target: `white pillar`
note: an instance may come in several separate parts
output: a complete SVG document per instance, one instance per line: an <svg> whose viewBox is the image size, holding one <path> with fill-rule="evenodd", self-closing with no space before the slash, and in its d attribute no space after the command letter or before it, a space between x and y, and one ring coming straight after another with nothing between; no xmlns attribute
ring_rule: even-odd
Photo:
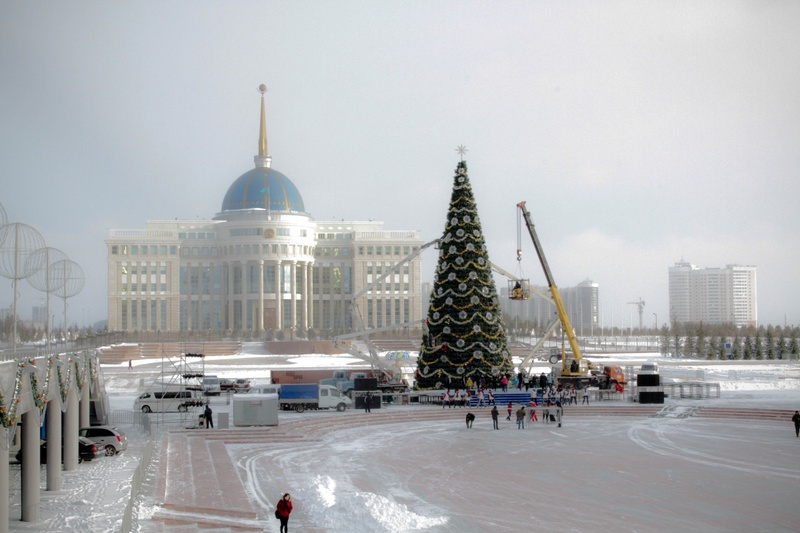
<svg viewBox="0 0 800 533"><path fill-rule="evenodd" d="M256 331L263 332L264 328L264 260L259 260L259 268L258 273L259 277L258 290L258 307L259 319Z"/></svg>
<svg viewBox="0 0 800 533"><path fill-rule="evenodd" d="M278 259L276 266L276 288L275 292L276 298L276 330L280 330L283 329L283 301L282 297L283 291L282 292L281 267L281 261Z"/></svg>
<svg viewBox="0 0 800 533"><path fill-rule="evenodd" d="M78 455L79 419L78 392L76 388L71 388L68 395L67 402L67 408L64 414L63 427L63 463L65 471L70 471L76 469L78 464Z"/></svg>
<svg viewBox="0 0 800 533"><path fill-rule="evenodd" d="M303 262L302 271L301 305L302 313L302 326L306 331L310 329L309 312L309 294L308 287L309 277L308 264Z"/></svg>
<svg viewBox="0 0 800 533"><path fill-rule="evenodd" d="M226 297L227 307L227 329L234 330L233 321L234 314L233 313L233 288L234 266L232 262L226 263L227 281L227 293Z"/></svg>
<svg viewBox="0 0 800 533"><path fill-rule="evenodd" d="M60 490L61 483L62 427L60 397L57 393L55 399L49 401L46 405L46 418L45 422L46 426L47 446L47 475L46 490L51 491Z"/></svg>
<svg viewBox="0 0 800 533"><path fill-rule="evenodd" d="M91 377L90 373L88 371L88 363L86 366L87 370L83 388L81 392L79 427L78 429L90 426L90 399Z"/></svg>
<svg viewBox="0 0 800 533"><path fill-rule="evenodd" d="M0 461L0 533L9 533L9 499L10 495L9 490L9 463L7 459ZM10 446L10 432L8 428L0 427L0 452L4 453L3 457L7 457Z"/></svg>
<svg viewBox="0 0 800 533"><path fill-rule="evenodd" d="M21 444L22 454L21 477L21 520L27 522L39 522L40 488L40 428L38 414L35 407L22 415L22 435Z"/></svg>
<svg viewBox="0 0 800 533"><path fill-rule="evenodd" d="M290 276L291 312L291 322L290 326L296 334L297 331L297 304L296 275L297 262L292 260L290 268Z"/></svg>

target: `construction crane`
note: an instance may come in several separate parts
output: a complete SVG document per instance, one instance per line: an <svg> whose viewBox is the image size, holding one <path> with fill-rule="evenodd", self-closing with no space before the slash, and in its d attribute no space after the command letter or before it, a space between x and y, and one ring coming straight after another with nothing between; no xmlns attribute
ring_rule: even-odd
<svg viewBox="0 0 800 533"><path fill-rule="evenodd" d="M425 326L425 321L417 321L400 324L396 324L378 328L369 328L364 325L358 305L358 300L391 275L399 272L401 267L419 255L428 248L434 245L439 245L441 240L437 239L424 244L414 251L396 263L382 275L378 277L361 290L353 295L348 304L354 332L334 337L334 345L338 348L349 353L354 356L371 364L373 369L380 373L382 383L389 385L398 385L402 384L402 378L397 369L388 364L380 357L377 349L370 339L370 334L420 325ZM368 353L364 353L340 341L359 337L366 346Z"/></svg>
<svg viewBox="0 0 800 533"><path fill-rule="evenodd" d="M631 305L636 305L638 309L639 321L639 330L641 331L643 327L643 314L645 303L639 296L639 300L634 302L627 302Z"/></svg>
<svg viewBox="0 0 800 533"><path fill-rule="evenodd" d="M572 356L569 361L562 341L561 366L560 379L562 383L571 383L577 386L581 386L585 384L597 384L602 388L607 388L613 385L620 387L624 384L624 375L618 367L604 367L602 373L595 373L589 361L584 359L559 291L545 256L529 212L526 207L526 201L517 204L534 245L547 281L551 296L556 308L558 319L572 351ZM524 363L539 349L545 338L554 332L557 324L554 320L549 327L543 339L536 346Z"/></svg>
<svg viewBox="0 0 800 533"><path fill-rule="evenodd" d="M551 271L546 259L533 223L526 207L526 201L516 204L522 215L532 240L544 272L551 295L563 332L566 336L572 351L573 361L568 367L563 346L562 349L562 364L561 375L567 377L578 378L589 374L588 362L582 360L582 355L579 345Z"/></svg>

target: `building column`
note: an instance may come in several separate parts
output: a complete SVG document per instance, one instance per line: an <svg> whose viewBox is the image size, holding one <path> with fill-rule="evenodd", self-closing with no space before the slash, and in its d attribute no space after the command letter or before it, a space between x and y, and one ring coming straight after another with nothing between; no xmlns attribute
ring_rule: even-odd
<svg viewBox="0 0 800 533"><path fill-rule="evenodd" d="M279 259L276 264L276 288L275 292L276 298L276 330L280 330L283 329L283 301L282 294L283 296L282 286L281 271L282 265Z"/></svg>
<svg viewBox="0 0 800 533"><path fill-rule="evenodd" d="M264 260L259 260L259 268L258 273L259 277L258 290L258 305L259 321L256 330L259 333L264 331Z"/></svg>
<svg viewBox="0 0 800 533"><path fill-rule="evenodd" d="M316 328L316 324L314 318L314 295L313 288L314 284L313 277L314 272L313 269L313 264L309 262L306 267L308 272L308 318L309 328Z"/></svg>
<svg viewBox="0 0 800 533"><path fill-rule="evenodd" d="M64 413L63 426L63 465L65 471L76 470L78 462L78 454L79 421L78 390L72 387L68 394L67 403L67 408Z"/></svg>
<svg viewBox="0 0 800 533"><path fill-rule="evenodd" d="M9 460L0 461L0 533L9 533L9 499L10 495L9 484ZM3 457L7 457L10 446L10 432L8 428L0 427L0 452L4 453Z"/></svg>
<svg viewBox="0 0 800 533"><path fill-rule="evenodd" d="M233 262L226 263L227 277L227 293L226 297L227 307L227 313L228 317L227 322L227 329L232 330L234 329L233 316L233 300L234 296L233 291L233 281L235 268Z"/></svg>
<svg viewBox="0 0 800 533"><path fill-rule="evenodd" d="M49 491L55 491L60 489L61 485L61 465L62 443L62 421L61 416L60 393L46 404L46 431L48 446L47 445L46 489Z"/></svg>
<svg viewBox="0 0 800 533"><path fill-rule="evenodd" d="M302 266L302 293L301 297L302 321L302 326L306 331L310 329L309 312L309 293L308 288L309 278L308 265L305 261Z"/></svg>
<svg viewBox="0 0 800 533"><path fill-rule="evenodd" d="M21 520L25 522L39 522L40 492L40 427L37 412L38 408L34 407L23 414L21 418L22 426L21 447L22 453L21 476ZM8 460L4 458L5 463Z"/></svg>
<svg viewBox="0 0 800 533"><path fill-rule="evenodd" d="M296 285L297 261L292 261L290 267L290 284L291 306L291 322L290 326L296 334L297 330L297 289Z"/></svg>
<svg viewBox="0 0 800 533"><path fill-rule="evenodd" d="M81 395L79 417L79 428L90 427L90 400L91 376L88 370L88 365L84 359L84 364L87 370L83 388L81 391ZM77 434L76 439L77 441Z"/></svg>

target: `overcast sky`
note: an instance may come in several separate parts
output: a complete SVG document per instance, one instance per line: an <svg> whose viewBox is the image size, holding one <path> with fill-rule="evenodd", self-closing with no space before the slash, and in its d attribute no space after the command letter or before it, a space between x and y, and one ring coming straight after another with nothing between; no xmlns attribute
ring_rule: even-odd
<svg viewBox="0 0 800 533"><path fill-rule="evenodd" d="M466 159L492 261L539 284L546 284L529 239L524 238L521 270L516 263L518 202L526 200L558 286L568 288L588 278L599 284L603 325L639 323L632 301L645 300L645 324L668 321L668 268L681 259L705 268L755 264L758 270L758 323L800 324L800 31L800 1L535 2L441 1L365 2L340 1L0 2L0 201L11 220L38 228L47 245L62 250L85 271L86 286L70 303L70 323L89 323L107 318L107 230L143 228L146 220L212 218L233 180L253 167L258 142L259 84L266 83L269 151L275 168L288 176L301 191L307 211L317 220L384 220L386 229L418 229L426 242L442 235L457 157L456 146L467 145ZM19 315L25 319L44 296L23 283ZM11 281L0 281L0 307L12 306ZM431 250L422 269L425 281L432 281L435 258Z"/></svg>

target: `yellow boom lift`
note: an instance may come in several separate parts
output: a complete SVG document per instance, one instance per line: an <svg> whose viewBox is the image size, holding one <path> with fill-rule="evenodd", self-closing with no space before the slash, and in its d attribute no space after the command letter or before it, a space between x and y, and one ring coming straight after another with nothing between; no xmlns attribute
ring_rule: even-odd
<svg viewBox="0 0 800 533"><path fill-rule="evenodd" d="M590 384L592 385L599 384L602 389L619 384L624 384L624 375L618 367L605 367L602 372L595 375L591 363L587 360L583 359L581 350L551 271L545 256L529 212L526 207L526 201L517 204L532 240L544 272L551 296L564 334L567 338L573 355L569 358L562 342L562 351L560 379L561 383L567 382L576 385Z"/></svg>

